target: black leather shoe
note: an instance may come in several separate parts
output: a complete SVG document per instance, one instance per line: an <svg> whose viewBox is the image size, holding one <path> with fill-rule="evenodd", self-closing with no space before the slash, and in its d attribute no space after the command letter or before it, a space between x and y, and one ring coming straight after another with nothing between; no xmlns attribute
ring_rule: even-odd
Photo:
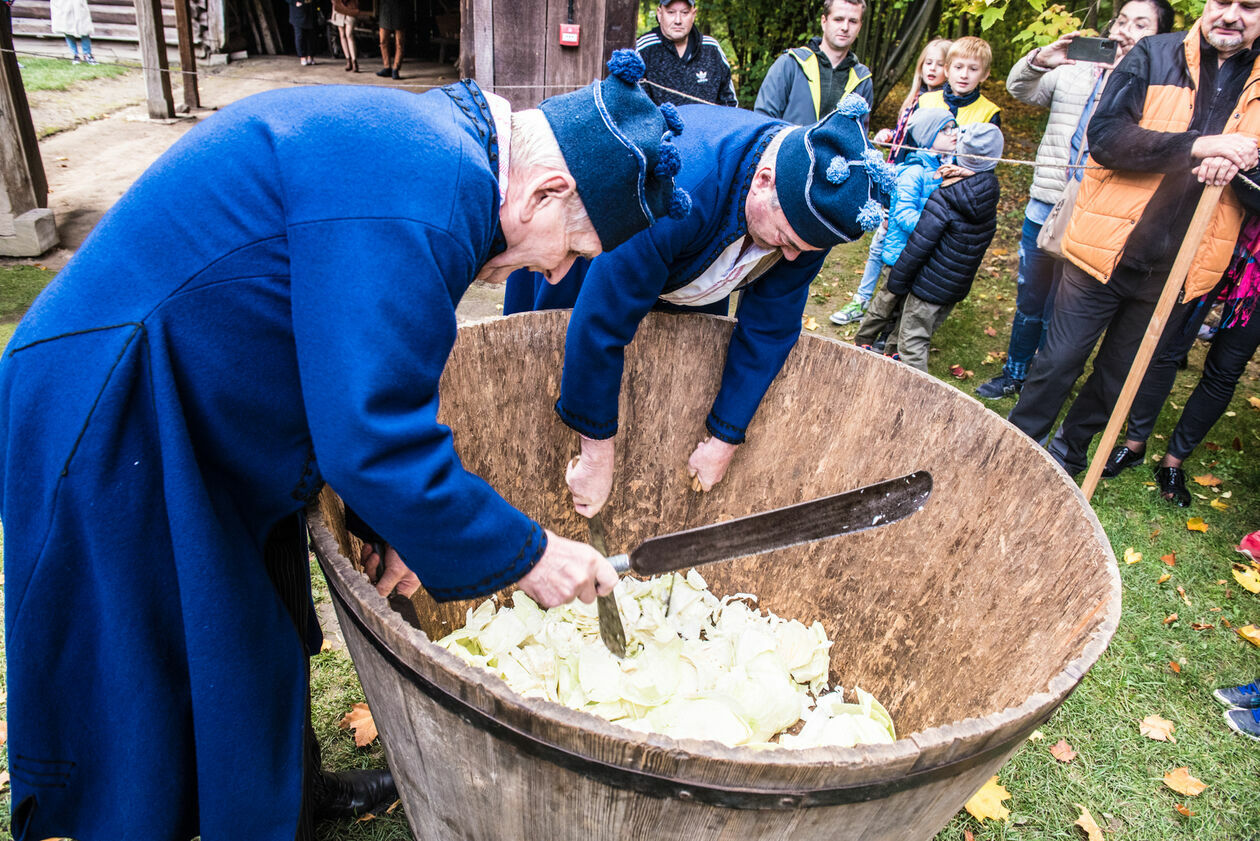
<svg viewBox="0 0 1260 841"><path fill-rule="evenodd" d="M374 810L388 807L398 796L392 774L387 770L370 770L339 772L319 771L313 786L312 794L314 817L321 820L333 819L356 818Z"/></svg>
<svg viewBox="0 0 1260 841"><path fill-rule="evenodd" d="M1185 479L1185 471L1178 467L1158 466L1154 470L1154 476L1159 486L1160 492L1165 499L1178 507L1188 507L1191 503L1191 496L1186 486Z"/></svg>
<svg viewBox="0 0 1260 841"><path fill-rule="evenodd" d="M1144 457L1144 452L1134 452L1122 444L1113 450L1104 467L1101 474L1105 478L1113 478L1128 468L1141 463Z"/></svg>

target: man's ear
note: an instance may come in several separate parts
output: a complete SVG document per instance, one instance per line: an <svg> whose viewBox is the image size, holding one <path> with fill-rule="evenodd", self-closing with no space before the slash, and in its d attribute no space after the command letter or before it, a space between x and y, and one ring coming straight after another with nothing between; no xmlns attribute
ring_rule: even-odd
<svg viewBox="0 0 1260 841"><path fill-rule="evenodd" d="M536 213L552 201L565 201L576 190L576 183L570 174L554 170L550 170L537 175L529 183L527 197L521 216L523 222L529 222Z"/></svg>

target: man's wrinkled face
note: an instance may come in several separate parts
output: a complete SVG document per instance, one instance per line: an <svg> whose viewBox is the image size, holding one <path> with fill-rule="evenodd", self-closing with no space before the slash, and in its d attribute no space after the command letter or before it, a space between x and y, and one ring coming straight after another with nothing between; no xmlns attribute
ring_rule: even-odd
<svg viewBox="0 0 1260 841"><path fill-rule="evenodd" d="M793 261L804 252L822 250L804 241L795 231L787 219L778 201L773 171L767 167L762 167L756 172L745 203L745 214L747 223L748 235L757 246L767 249L779 249L786 260Z"/></svg>
<svg viewBox="0 0 1260 841"><path fill-rule="evenodd" d="M566 171L541 171L520 179L521 183L514 185L509 181L508 195L500 209L501 228L507 245L506 249L483 265L476 280L491 283L503 282L514 269L525 268L543 274L548 283L556 284L565 276L578 257L592 258L602 253L602 245L596 232L590 224L574 229L569 220L570 211L569 202L575 187L572 177Z"/></svg>
<svg viewBox="0 0 1260 841"><path fill-rule="evenodd" d="M673 2L663 3L657 6L656 16L664 36L671 41L677 43L687 39L694 24L696 13L695 7L684 0L673 0Z"/></svg>
<svg viewBox="0 0 1260 841"><path fill-rule="evenodd" d="M1260 0L1207 0L1201 19L1201 30L1206 40L1217 51L1221 58L1225 58L1250 47L1260 35Z"/></svg>
<svg viewBox="0 0 1260 841"><path fill-rule="evenodd" d="M864 10L864 6L839 0L833 0L827 13L821 20L822 38L827 47L837 52L844 53L848 51L860 32Z"/></svg>

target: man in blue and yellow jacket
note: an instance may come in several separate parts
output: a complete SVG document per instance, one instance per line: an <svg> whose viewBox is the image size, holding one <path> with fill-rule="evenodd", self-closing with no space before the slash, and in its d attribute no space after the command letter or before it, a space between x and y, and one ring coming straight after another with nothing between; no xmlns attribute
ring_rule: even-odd
<svg viewBox="0 0 1260 841"><path fill-rule="evenodd" d="M830 114L845 95L855 93L873 107L873 84L870 70L860 62L852 51L852 45L861 30L866 0L825 0L821 20L822 36L813 38L804 46L786 50L773 64L759 89L754 108L756 112L801 125L809 125Z"/></svg>
<svg viewBox="0 0 1260 841"><path fill-rule="evenodd" d="M587 517L599 511L612 487L624 351L650 309L726 314L731 292L741 292L721 383L704 424L708 437L697 446L688 463L699 490L708 490L721 479L760 402L798 338L810 286L832 245L854 240L879 223L894 173L868 145L858 118L866 113L865 101L851 95L830 118L810 127L795 127L748 112L707 105L678 108L687 128L676 144L686 162L677 181L694 199L690 215L665 222L586 264L581 260L560 284L548 288L539 276L519 271L509 282L505 312L572 306L557 413L580 437L580 456L566 473L577 511Z"/></svg>

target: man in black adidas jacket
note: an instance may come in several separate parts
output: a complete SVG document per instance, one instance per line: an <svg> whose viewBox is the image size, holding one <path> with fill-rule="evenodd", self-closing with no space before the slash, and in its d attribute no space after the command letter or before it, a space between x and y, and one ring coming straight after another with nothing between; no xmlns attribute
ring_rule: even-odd
<svg viewBox="0 0 1260 841"><path fill-rule="evenodd" d="M657 7L658 26L638 39L636 48L646 65L646 73L642 82L644 89L657 105L669 102L678 105L705 102L734 107L738 105L728 60L716 39L703 35L694 25L696 10L694 0L666 0Z"/></svg>

